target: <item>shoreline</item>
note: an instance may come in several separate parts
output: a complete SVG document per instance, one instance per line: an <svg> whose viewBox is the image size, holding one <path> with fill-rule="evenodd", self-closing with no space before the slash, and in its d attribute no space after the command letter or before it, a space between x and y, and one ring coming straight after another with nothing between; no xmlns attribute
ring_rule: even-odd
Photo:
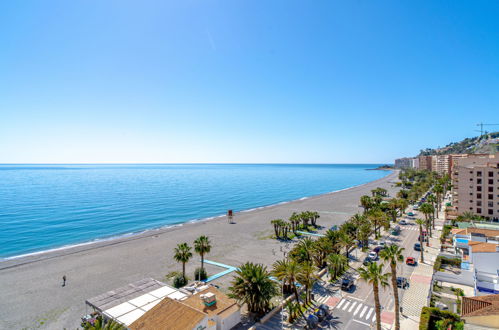
<svg viewBox="0 0 499 330"><path fill-rule="evenodd" d="M187 223L179 226L149 231L143 234L46 253L0 262L0 280L3 298L0 302L0 329L12 329L28 328L45 329L78 328L80 318L88 312L85 305L85 300L121 286L146 278L165 281L165 275L180 271L183 267L173 259L174 249L178 244L186 242L189 246L202 234L210 238L212 249L205 259L236 267L246 262L259 263L270 269L273 263L283 257L283 252L300 239L284 242L272 238L273 232L270 219L288 219L293 212L316 211L320 214L319 224L321 233L334 225L340 225L354 214L363 211L358 202L362 195L371 194L371 190L380 187L386 188L392 197L400 189L395 186L398 171L394 171L382 178L363 184L328 193L236 213L234 217L234 223L228 223L225 217ZM192 279L195 269L200 266L200 256L193 252L193 256L186 266L186 275ZM234 274L230 273L211 282L226 293ZM221 267L205 264L209 276L221 272ZM66 286L61 286L62 276L67 276Z"/></svg>
<svg viewBox="0 0 499 330"><path fill-rule="evenodd" d="M159 227L146 229L139 231L113 235L106 238L96 238L92 240L69 244L38 251L30 252L12 256L4 257L0 257L0 270L15 267L24 264L38 261L64 255L67 255L96 248L112 245L128 240L138 239L167 232L174 228L184 226L188 224L196 224L226 217L226 214L222 214L203 218L186 220L185 222L167 225ZM296 202L328 195L360 187L380 181L393 174L394 169L382 169L374 168L369 170L377 170L391 172L380 178L375 180L345 188L315 195L306 196L299 198L267 205L259 206L235 212L234 216L241 213L246 213ZM23 258L34 259L22 262ZM76 248L79 251L68 251ZM57 254L51 257L50 254ZM20 261L16 265L15 261ZM7 265L4 263L10 263Z"/></svg>

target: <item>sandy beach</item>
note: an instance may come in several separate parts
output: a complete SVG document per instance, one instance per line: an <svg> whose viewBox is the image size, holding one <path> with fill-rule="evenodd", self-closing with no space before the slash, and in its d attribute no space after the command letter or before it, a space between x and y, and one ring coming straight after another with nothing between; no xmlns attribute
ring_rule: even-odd
<svg viewBox="0 0 499 330"><path fill-rule="evenodd" d="M2 292L0 303L0 329L38 328L43 329L76 329L79 325L80 317L86 313L85 300L107 291L147 277L163 280L165 275L173 271L181 271L181 265L172 260L173 249L178 243L185 242L191 245L194 240L201 235L208 235L212 243L212 250L207 259L233 266L237 266L246 261L252 261L270 266L276 260L282 258L281 248L285 243L269 238L274 232L269 220L280 218L286 219L293 213L307 210L320 212L319 224L326 227L340 224L361 209L358 204L361 195L370 194L370 190L379 187L387 188L391 195L397 190L392 186L398 173L394 172L381 179L353 188L300 200L234 214L234 224L229 224L225 217L185 224L181 226L152 231L136 236L107 241L0 262L0 285ZM192 278L194 269L200 265L199 257L195 256L187 265L188 276ZM215 281L223 289L227 287L232 275L227 275ZM213 266L207 266L209 275L224 270ZM62 287L62 275L67 276L67 285Z"/></svg>

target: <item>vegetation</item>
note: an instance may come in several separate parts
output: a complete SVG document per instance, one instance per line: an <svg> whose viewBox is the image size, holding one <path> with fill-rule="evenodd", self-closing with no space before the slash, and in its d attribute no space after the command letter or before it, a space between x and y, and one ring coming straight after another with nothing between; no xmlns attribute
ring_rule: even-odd
<svg viewBox="0 0 499 330"><path fill-rule="evenodd" d="M420 317L420 322L419 329L422 330L445 330L449 329L456 330L460 330L464 329L464 323L458 315L451 312L439 309L435 307L423 307Z"/></svg>
<svg viewBox="0 0 499 330"><path fill-rule="evenodd" d="M487 133L481 136L471 138L467 138L459 142L453 142L442 148L434 149L427 148L427 149L421 151L419 155L423 156L432 155L456 154L471 153L493 153L498 152L499 144L492 142L492 140L499 137L499 132L495 132L491 133Z"/></svg>
<svg viewBox="0 0 499 330"><path fill-rule="evenodd" d="M376 326L377 330L381 330L381 308L379 298L379 286L384 287L388 286L387 280L390 274L382 274L383 267L374 262L368 264L368 266L359 268L358 272L362 280L372 285L373 289L375 305L376 321Z"/></svg>
<svg viewBox="0 0 499 330"><path fill-rule="evenodd" d="M415 222L419 227L419 234L420 252L420 262L424 263L424 252L423 235L423 231L422 226L426 223L424 220L420 219L416 219Z"/></svg>
<svg viewBox="0 0 499 330"><path fill-rule="evenodd" d="M203 235L198 238L194 241L194 246L196 254L197 252L201 257L201 268L204 269L204 256L211 251L211 244L208 237Z"/></svg>
<svg viewBox="0 0 499 330"><path fill-rule="evenodd" d="M194 276L196 281L203 281L207 279L207 273L205 269L200 267L199 267L195 269L195 274Z"/></svg>
<svg viewBox="0 0 499 330"><path fill-rule="evenodd" d="M261 264L256 264L248 262L239 267L229 289L231 298L236 299L239 303L243 303L247 305L249 312L253 313L257 315L262 315L271 309L271 299L279 294L279 291L276 283L269 278L271 274L267 271L266 267Z"/></svg>
<svg viewBox="0 0 499 330"><path fill-rule="evenodd" d="M397 279L397 262L403 262L403 257L402 253L405 248L401 248L396 245L390 245L385 249L381 251L380 256L383 261L390 264L391 273L392 289L394 293L395 309L395 329L398 330L400 329L400 309L398 292Z"/></svg>
<svg viewBox="0 0 499 330"><path fill-rule="evenodd" d="M188 283L188 281L185 275L182 275L180 274L175 276L173 282L173 286L176 288L180 288L184 286Z"/></svg>
<svg viewBox="0 0 499 330"><path fill-rule="evenodd" d="M98 316L95 321L94 324L90 324L89 322L83 323L82 326L85 330L123 330L127 329L124 326L117 322L112 320L108 320L107 322L103 320L102 316Z"/></svg>
<svg viewBox="0 0 499 330"><path fill-rule="evenodd" d="M183 283L185 284L178 286L180 287L186 284L187 284L187 279L185 273L185 266L186 264L190 259L192 257L191 248L187 243L182 243L177 245L177 246L174 250L174 257L175 261L183 263L182 264L182 274L183 280L177 280L177 283ZM174 284L175 286L175 282L174 280Z"/></svg>
<svg viewBox="0 0 499 330"><path fill-rule="evenodd" d="M442 265L446 264L451 265L456 267L460 267L462 260L459 258L449 258L442 256L437 256L433 267L434 271L439 271L442 269Z"/></svg>

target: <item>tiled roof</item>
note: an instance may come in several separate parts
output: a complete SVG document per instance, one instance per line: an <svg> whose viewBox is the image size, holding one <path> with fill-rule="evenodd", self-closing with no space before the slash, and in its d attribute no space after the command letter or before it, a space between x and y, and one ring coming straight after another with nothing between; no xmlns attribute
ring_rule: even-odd
<svg viewBox="0 0 499 330"><path fill-rule="evenodd" d="M179 329L192 329L204 319L208 315L180 302L166 297L157 305L143 315L129 326L129 330L150 330L163 329L168 330Z"/></svg>
<svg viewBox="0 0 499 330"><path fill-rule="evenodd" d="M195 309L203 312L209 315L216 315L220 314L231 307L238 304L235 300L228 297L214 287L212 286L207 289L203 291L197 293L189 297L181 302ZM216 298L216 304L209 307L205 305L200 296L201 294L205 294L209 292L215 294Z"/></svg>
<svg viewBox="0 0 499 330"><path fill-rule="evenodd" d="M462 297L462 309L461 316L466 317L480 316L495 315L499 315L499 294L494 294L490 295L473 297Z"/></svg>
<svg viewBox="0 0 499 330"><path fill-rule="evenodd" d="M469 228L458 229L458 228L451 229L451 233L454 235L458 234L461 235L478 234L482 234L486 236L487 237L494 237L499 236L499 230L477 228L476 228L467 227Z"/></svg>
<svg viewBox="0 0 499 330"><path fill-rule="evenodd" d="M469 241L468 244L471 248L473 253L488 252L498 252L497 249L498 244L494 244L485 242L473 241Z"/></svg>

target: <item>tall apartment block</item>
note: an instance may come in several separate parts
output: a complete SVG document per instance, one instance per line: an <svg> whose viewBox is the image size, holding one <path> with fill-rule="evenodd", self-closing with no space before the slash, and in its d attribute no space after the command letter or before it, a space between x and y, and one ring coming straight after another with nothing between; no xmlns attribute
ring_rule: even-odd
<svg viewBox="0 0 499 330"><path fill-rule="evenodd" d="M473 155L469 154L466 158L457 158L453 160L452 176L453 190L453 203L459 215L468 211L486 218L495 219L499 219L499 153L489 155Z"/></svg>

